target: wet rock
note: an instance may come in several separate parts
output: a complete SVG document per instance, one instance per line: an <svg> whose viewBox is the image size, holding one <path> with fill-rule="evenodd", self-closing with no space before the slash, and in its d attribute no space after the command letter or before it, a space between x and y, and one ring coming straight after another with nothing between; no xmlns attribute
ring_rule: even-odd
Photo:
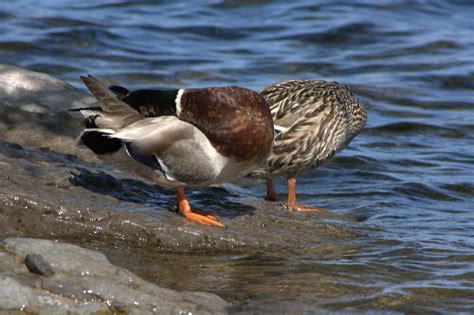
<svg viewBox="0 0 474 315"><path fill-rule="evenodd" d="M34 273L48 277L54 275L54 273L50 267L48 263L46 263L42 255L41 255L34 253L28 253L25 257L24 261L25 265L28 269L30 272Z"/></svg>
<svg viewBox="0 0 474 315"><path fill-rule="evenodd" d="M93 155L82 152L74 147L74 139L81 127L81 121L71 116L66 110L88 104L96 101L88 94L80 91L63 81L54 78L46 74L31 71L10 65L0 64L0 138L16 143L36 148L48 148L63 152L73 153L86 158L92 159Z"/></svg>
<svg viewBox="0 0 474 315"><path fill-rule="evenodd" d="M89 95L76 89L65 82L52 77L44 73L35 72L11 65L0 64L0 97L2 97L2 104L21 109L30 112L44 113L53 110L62 110L71 108L77 106L83 105L85 101L93 102L95 100Z"/></svg>
<svg viewBox="0 0 474 315"><path fill-rule="evenodd" d="M27 268L23 265L18 263L13 257L4 252L0 252L0 273L6 275L4 274L17 273L26 273L28 272Z"/></svg>
<svg viewBox="0 0 474 315"><path fill-rule="evenodd" d="M104 304L94 302L82 303L76 303L75 301L66 299L59 296L55 296L41 289L37 289L22 282L11 276L4 276L0 274L0 312L13 314L15 311L36 314L112 314L108 306Z"/></svg>
<svg viewBox="0 0 474 315"><path fill-rule="evenodd" d="M7 311L21 310L36 313L61 314L69 312L84 314L99 312L106 314L117 312L144 314L148 313L165 314L174 314L182 312L193 312L203 314L220 314L226 312L227 303L216 295L198 292L178 292L163 288L145 281L127 270L113 265L108 260L102 253L70 244L40 239L16 238L7 238L1 244L4 251L0 257L0 311ZM25 268L21 267L21 260L34 273L36 277L25 278ZM11 256L8 261L1 258ZM48 275L41 276L42 272Z"/></svg>

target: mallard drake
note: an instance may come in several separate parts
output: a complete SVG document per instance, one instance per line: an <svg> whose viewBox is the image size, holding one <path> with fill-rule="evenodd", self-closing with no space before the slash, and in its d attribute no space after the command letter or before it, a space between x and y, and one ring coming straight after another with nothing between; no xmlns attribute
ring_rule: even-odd
<svg viewBox="0 0 474 315"><path fill-rule="evenodd" d="M95 77L89 76L80 78L97 100L100 107L79 108L85 117L86 128L78 137L78 144L86 146L105 161L111 162L126 170L152 180L162 186L176 188L179 212L185 217L203 224L224 227L223 223L213 215L191 209L184 192L184 187L203 187L224 182L247 174L267 157L270 151L274 135L273 123L268 105L262 96L250 90L234 86L195 89L157 90L139 90L131 92L121 86L110 88L120 96L112 95Z"/></svg>
<svg viewBox="0 0 474 315"><path fill-rule="evenodd" d="M260 93L269 103L275 127L275 137L272 152L267 159L265 166L253 172L252 176L266 178L267 191L266 200L276 201L276 193L272 181L272 177L284 175L287 177L288 190L287 209L299 211L317 211L322 209L309 207L297 204L295 188L296 184L296 174L318 166L330 160L338 152L345 148L364 126L367 118L367 113L364 107L352 93L348 87L332 82L313 80L289 80L267 86Z"/></svg>

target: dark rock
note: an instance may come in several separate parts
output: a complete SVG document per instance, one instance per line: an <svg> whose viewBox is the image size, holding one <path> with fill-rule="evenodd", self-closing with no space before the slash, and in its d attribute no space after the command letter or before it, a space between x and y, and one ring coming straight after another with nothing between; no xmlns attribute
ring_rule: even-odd
<svg viewBox="0 0 474 315"><path fill-rule="evenodd" d="M43 256L33 253L28 253L25 257L24 262L29 271L36 274L41 275L48 277L49 277L55 274L54 273L51 269L49 265L44 260Z"/></svg>

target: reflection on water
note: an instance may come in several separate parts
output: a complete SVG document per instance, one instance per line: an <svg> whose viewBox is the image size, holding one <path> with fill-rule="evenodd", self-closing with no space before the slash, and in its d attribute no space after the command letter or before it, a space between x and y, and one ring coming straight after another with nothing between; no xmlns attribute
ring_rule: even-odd
<svg viewBox="0 0 474 315"><path fill-rule="evenodd" d="M19 0L0 7L0 62L13 63L56 76L80 88L79 75L93 73L109 82L125 84L131 87L190 87L234 84L256 89L279 80L313 78L339 81L350 86L369 108L369 119L366 130L332 163L302 176L298 188L305 203L327 208L338 214L357 218L357 222L340 221L358 234L343 245L322 244L311 238L311 233L301 233L301 246L290 252L249 252L176 254L159 255L139 251L128 261L119 262L170 287L185 290L206 290L218 293L235 304L233 311L292 311L323 310L355 312L381 310L407 312L474 312L474 240L472 223L474 216L474 38L473 5L468 1L323 1L315 5L313 1L209 1L205 4L171 1L106 1L99 5L89 1L41 1ZM258 198L265 193L262 183L244 181L244 185ZM133 265L137 260L149 262L143 270ZM284 193L285 183L278 182L277 189Z"/></svg>

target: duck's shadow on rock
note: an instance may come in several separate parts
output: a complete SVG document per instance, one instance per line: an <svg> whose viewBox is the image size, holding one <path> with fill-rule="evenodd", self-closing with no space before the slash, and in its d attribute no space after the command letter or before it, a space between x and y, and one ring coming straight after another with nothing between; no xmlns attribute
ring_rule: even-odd
<svg viewBox="0 0 474 315"><path fill-rule="evenodd" d="M111 196L122 201L141 204L154 209L160 209L175 210L176 206L176 195L174 189L159 187L161 186L147 184L146 182L132 179L118 179L108 174L101 171L92 172L84 168L76 168L77 172L72 172L69 181L72 185L82 187L95 193ZM196 190L188 189L186 190L191 206L197 209L211 212L216 215L228 218L234 218L241 215L250 215L255 212L255 208L251 206L239 203L232 200L241 197L221 187L210 187Z"/></svg>

